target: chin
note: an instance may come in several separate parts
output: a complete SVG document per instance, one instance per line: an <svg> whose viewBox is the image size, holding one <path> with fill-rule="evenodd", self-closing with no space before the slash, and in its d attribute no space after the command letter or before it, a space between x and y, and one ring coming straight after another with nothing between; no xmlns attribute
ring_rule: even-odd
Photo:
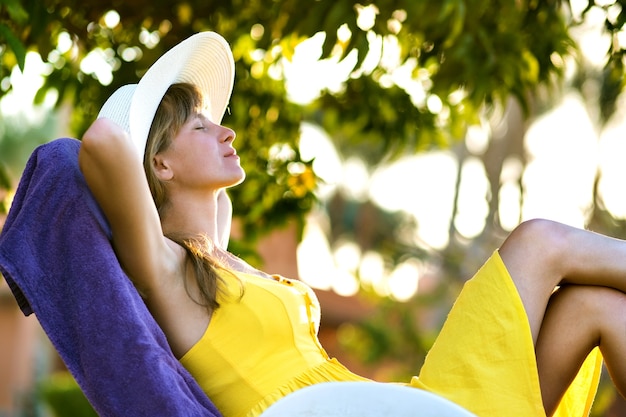
<svg viewBox="0 0 626 417"><path fill-rule="evenodd" d="M240 177L236 180L234 182L232 185L233 186L239 185L245 181L246 175L245 171L242 170L241 173Z"/></svg>

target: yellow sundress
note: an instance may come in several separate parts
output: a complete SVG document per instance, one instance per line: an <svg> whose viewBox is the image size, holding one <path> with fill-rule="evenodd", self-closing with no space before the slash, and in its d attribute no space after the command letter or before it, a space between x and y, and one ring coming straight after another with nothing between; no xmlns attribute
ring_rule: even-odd
<svg viewBox="0 0 626 417"><path fill-rule="evenodd" d="M224 272L230 297L216 310L204 335L180 360L225 417L257 417L275 401L303 387L322 382L337 381L365 381L369 380L351 372L335 359L328 356L317 338L320 315L319 303L313 291L302 282L275 276L274 280L237 272L235 276ZM436 393L453 401L481 417L521 416L526 417L546 417L542 405L530 328L520 298L497 250L471 280L466 283L419 374L406 384ZM587 416L597 387L601 364L601 355L595 350L588 358L560 405L557 417ZM243 297L234 296L240 293L242 284Z"/></svg>

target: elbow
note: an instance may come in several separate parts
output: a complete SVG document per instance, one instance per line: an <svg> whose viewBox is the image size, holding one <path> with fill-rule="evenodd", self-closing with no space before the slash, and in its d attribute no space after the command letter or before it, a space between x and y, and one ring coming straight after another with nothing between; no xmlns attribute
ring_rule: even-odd
<svg viewBox="0 0 626 417"><path fill-rule="evenodd" d="M126 132L120 127L110 120L101 118L94 121L83 135L79 152L79 166L83 174L89 166L98 165L113 156L122 152L125 146L129 146L129 142Z"/></svg>
<svg viewBox="0 0 626 417"><path fill-rule="evenodd" d="M106 140L99 126L99 119L92 123L81 138L81 145L79 151L79 167L84 174L86 168L94 162L98 155L106 152Z"/></svg>

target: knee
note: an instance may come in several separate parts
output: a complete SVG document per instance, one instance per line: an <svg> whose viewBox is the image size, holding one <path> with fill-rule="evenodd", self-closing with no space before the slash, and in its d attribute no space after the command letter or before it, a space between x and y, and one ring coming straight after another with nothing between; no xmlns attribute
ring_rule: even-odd
<svg viewBox="0 0 626 417"><path fill-rule="evenodd" d="M568 240L567 233L570 227L554 221L543 219L533 219L524 222L517 226L505 241L502 246L503 250L512 252L523 256L527 259L532 259L533 254L540 255L540 258L546 260L562 255L567 244Z"/></svg>
<svg viewBox="0 0 626 417"><path fill-rule="evenodd" d="M570 318L581 325L585 322L593 322L595 328L601 331L607 323L613 323L617 320L624 320L626 317L626 294L612 288L597 286L573 285L566 285L557 290L553 295L550 304L559 304L566 305L571 311Z"/></svg>

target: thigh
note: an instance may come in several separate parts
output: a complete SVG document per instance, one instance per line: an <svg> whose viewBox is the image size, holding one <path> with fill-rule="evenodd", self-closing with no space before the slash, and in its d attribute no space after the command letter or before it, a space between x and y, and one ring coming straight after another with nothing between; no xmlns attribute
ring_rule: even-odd
<svg viewBox="0 0 626 417"><path fill-rule="evenodd" d="M622 358L626 355L626 295L622 292L604 287L592 286L569 285L560 288L552 295L548 304L537 342L536 351L538 370L544 406L549 413L555 408L563 394L577 374L586 357L596 346L600 347L608 367L618 385L623 384L626 376L626 366Z"/></svg>

